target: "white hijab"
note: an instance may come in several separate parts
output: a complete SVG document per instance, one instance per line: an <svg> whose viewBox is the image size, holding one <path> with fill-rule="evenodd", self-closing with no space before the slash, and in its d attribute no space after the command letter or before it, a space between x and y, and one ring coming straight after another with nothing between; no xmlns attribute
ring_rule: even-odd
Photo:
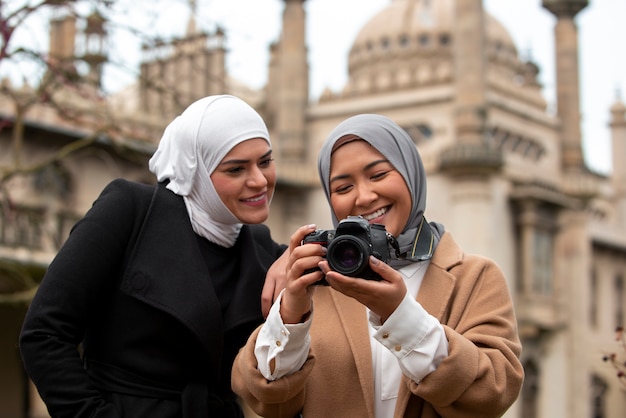
<svg viewBox="0 0 626 418"><path fill-rule="evenodd" d="M237 239L242 224L224 204L215 189L210 176L222 160L231 149L243 141L255 138L263 138L271 146L267 128L263 120L255 110L241 99L230 95L217 95L203 98L193 103L167 126L156 151L149 162L149 170L155 174L159 182L170 180L166 187L177 194L183 196L193 229L196 233L210 241L225 247L232 247Z"/></svg>

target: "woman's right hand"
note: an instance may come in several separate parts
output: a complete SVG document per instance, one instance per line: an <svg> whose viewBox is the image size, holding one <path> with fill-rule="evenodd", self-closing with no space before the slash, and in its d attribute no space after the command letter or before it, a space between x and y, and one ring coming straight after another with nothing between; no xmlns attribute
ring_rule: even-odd
<svg viewBox="0 0 626 418"><path fill-rule="evenodd" d="M316 225L307 225L299 228L291 237L289 247L289 258L286 269L287 281L281 302L280 312L283 323L288 324L300 323L311 312L311 299L315 288L313 284L322 279L323 274L318 267L318 263L323 260L326 254L326 248L319 244L301 244L305 236L316 229Z"/></svg>
<svg viewBox="0 0 626 418"><path fill-rule="evenodd" d="M327 261L320 263L320 267L325 273L328 284L334 289L346 295L355 299L380 317L383 323L397 309L407 293L407 289L402 274L389 265L370 255L369 260L369 267L383 279L379 280L369 280L355 277L347 276L335 271L332 271Z"/></svg>

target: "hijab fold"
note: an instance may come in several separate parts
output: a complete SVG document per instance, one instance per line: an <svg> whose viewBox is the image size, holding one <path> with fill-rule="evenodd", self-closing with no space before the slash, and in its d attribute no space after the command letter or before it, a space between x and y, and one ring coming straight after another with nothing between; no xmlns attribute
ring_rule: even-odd
<svg viewBox="0 0 626 418"><path fill-rule="evenodd" d="M256 138L265 139L271 147L267 127L258 113L244 101L232 95L217 95L205 97L193 103L167 126L156 151L149 162L149 170L155 174L159 182L169 181L166 187L175 193L183 197L193 229L197 234L224 247L232 247L237 239L242 224L223 203L212 182L210 176L231 149L245 140Z"/></svg>
<svg viewBox="0 0 626 418"><path fill-rule="evenodd" d="M426 174L421 158L414 143L406 131L390 119L381 115L369 114L361 114L347 119L338 125L329 135L322 147L318 159L318 169L322 185L327 199L330 204L330 168L331 156L337 141L350 135L355 136L367 142L382 154L402 176L409 190L412 200L411 212L402 232L396 238L399 244L401 256L389 263L395 267L412 262L430 259L444 231L443 225L425 220L424 215L426 200ZM331 208L331 215L335 228L339 221Z"/></svg>

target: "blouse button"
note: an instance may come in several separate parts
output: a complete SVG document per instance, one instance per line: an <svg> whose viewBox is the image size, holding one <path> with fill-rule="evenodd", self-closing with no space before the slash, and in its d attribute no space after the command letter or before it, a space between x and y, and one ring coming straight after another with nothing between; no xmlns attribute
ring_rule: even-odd
<svg viewBox="0 0 626 418"><path fill-rule="evenodd" d="M399 352L400 350L401 352L402 347L400 345L396 345L395 347L395 351Z"/></svg>
<svg viewBox="0 0 626 418"><path fill-rule="evenodd" d="M386 332L384 334L383 332L382 338L385 339L389 338L389 334L390 333Z"/></svg>
<svg viewBox="0 0 626 418"><path fill-rule="evenodd" d="M281 345L281 341L279 340L276 341L276 346L280 347Z"/></svg>

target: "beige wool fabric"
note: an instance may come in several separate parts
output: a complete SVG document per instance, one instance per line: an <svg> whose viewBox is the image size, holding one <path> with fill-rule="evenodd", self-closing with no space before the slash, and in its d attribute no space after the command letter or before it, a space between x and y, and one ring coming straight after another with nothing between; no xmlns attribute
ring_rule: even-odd
<svg viewBox="0 0 626 418"><path fill-rule="evenodd" d="M503 273L494 262L484 257L464 254L449 232L444 232L426 273L416 300L443 324L449 344L449 355L438 367L418 384L403 377L394 417L414 417L484 418L501 416L518 397L524 374L519 358L521 350L513 307ZM267 381L258 370L254 353L257 329L235 360L232 377L233 388L260 416L293 418L301 410L304 417L374 418L372 363L367 318L364 306L328 287L316 289L313 302L315 311L311 331L311 353L300 371L272 382Z"/></svg>

